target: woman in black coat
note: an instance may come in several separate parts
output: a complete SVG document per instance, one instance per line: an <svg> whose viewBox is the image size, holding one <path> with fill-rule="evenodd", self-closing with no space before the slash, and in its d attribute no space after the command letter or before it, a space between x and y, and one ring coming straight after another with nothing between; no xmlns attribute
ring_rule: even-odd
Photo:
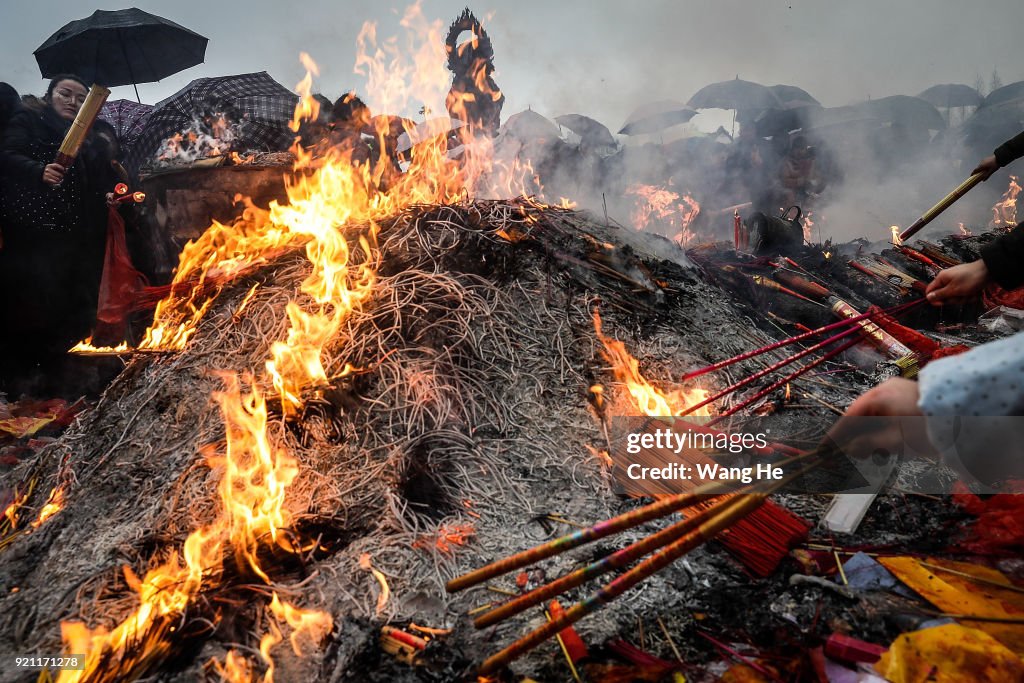
<svg viewBox="0 0 1024 683"><path fill-rule="evenodd" d="M105 145L91 134L70 169L53 162L60 146L87 93L88 87L79 77L67 75L52 79L41 106L26 106L15 112L7 124L0 150L0 222L3 240L0 256L0 359L0 378L59 360L74 343L88 335L93 325L104 256L106 216L105 197L116 182Z"/></svg>

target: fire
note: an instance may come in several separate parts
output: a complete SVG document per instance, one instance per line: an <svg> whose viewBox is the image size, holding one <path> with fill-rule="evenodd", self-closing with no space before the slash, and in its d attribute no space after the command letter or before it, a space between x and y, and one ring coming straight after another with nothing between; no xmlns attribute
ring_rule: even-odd
<svg viewBox="0 0 1024 683"><path fill-rule="evenodd" d="M971 231L966 228L964 222L958 222L958 226L961 236L968 237L972 235Z"/></svg>
<svg viewBox="0 0 1024 683"><path fill-rule="evenodd" d="M239 570L272 583L258 559L259 549L274 545L286 552L306 550L287 534L292 521L285 505L287 491L299 472L296 459L271 441L265 392L275 391L287 416L302 407L306 390L331 383L323 363L323 350L336 339L349 315L368 300L375 285L379 254L375 242L378 222L412 205L456 203L475 196L508 196L522 192L534 178L529 165L501 167L491 162L488 138L467 142L458 161L450 159L444 136L415 147L405 172L396 173L384 154L376 164L353 162L351 150L332 149L319 158L295 143L293 172L286 177L287 204L273 202L264 210L247 201L242 216L230 224L215 223L183 249L174 279L175 293L159 303L140 349L180 350L186 347L223 284L289 250L303 248L312 270L301 286L302 298L286 305L288 328L283 338L273 342L261 376L222 375L225 389L214 394L225 424L225 447L206 459L212 470L220 475L215 519L193 531L167 561L130 582L139 596L139 608L111 631L70 621L61 624L66 651L87 654L83 671L62 671L60 681L79 681L102 670L107 677L127 679L143 674L150 662L169 651L167 638L192 600L219 581L224 563L233 559ZM356 72L367 77L366 102L377 111L398 113L421 105L441 112L449 85L440 22L428 23L416 4L401 19L411 45L402 52L397 40L377 41L375 25L367 23L360 33ZM293 628L292 645L297 653L299 636L314 644L333 627L329 614L302 610L281 601L275 594L269 609ZM310 93L316 66L304 55L307 74L298 88L302 96L292 125L317 113ZM266 669L264 681L273 681L272 648L283 639L280 628L272 621L258 648ZM240 654L230 652L223 665L214 665L226 677L241 677L252 669ZM382 586L377 609L383 611L390 597L387 580L366 557L360 561ZM252 289L234 315L239 315L256 289Z"/></svg>
<svg viewBox="0 0 1024 683"><path fill-rule="evenodd" d="M85 354L118 354L127 353L132 350L125 341L113 347L107 346L96 347L92 345L92 337L90 336L84 340L79 342L68 350L68 353Z"/></svg>
<svg viewBox="0 0 1024 683"><path fill-rule="evenodd" d="M213 669L222 680L234 683L250 683L253 679L253 671L250 662L242 655L233 649L227 652L223 665L214 658L209 662Z"/></svg>
<svg viewBox="0 0 1024 683"><path fill-rule="evenodd" d="M674 202L680 198L678 194L657 186L638 184L633 184L626 189L626 194L636 196L635 209L631 217L636 228L640 230L647 229L652 219L666 219L674 213Z"/></svg>
<svg viewBox="0 0 1024 683"><path fill-rule="evenodd" d="M893 245L897 246L901 246L903 243L900 237L901 230L898 225L890 225L891 235L891 241Z"/></svg>
<svg viewBox="0 0 1024 683"><path fill-rule="evenodd" d="M249 204L239 219L229 225L214 222L200 238L185 245L173 283L194 285L192 296L167 298L159 304L140 349L183 350L208 308L213 295L208 289L258 265L277 253L303 246L315 269L302 288L323 311L307 313L291 306L289 352L279 346L272 371L284 376L301 367L313 383L325 381L314 357L325 340L333 338L348 310L365 300L372 290L375 253L373 246L374 224L414 204L462 202L468 189L475 196L512 197L537 186L530 163L495 164L491 159L491 142L483 136L466 145L459 161L448 159L447 138L439 136L410 149L411 161L405 172L394 175L384 154L375 164L353 164L351 150L330 150L323 158L294 145L295 173L286 179L288 204L272 203L267 211ZM360 33L356 72L367 78L366 103L375 111L399 112L423 104L440 112L450 83L440 22L427 23L417 4L407 9L401 23L408 31L409 44L401 51L396 40L377 42L375 25L368 22ZM315 110L310 96L312 69L297 87L302 95L292 126ZM291 408L296 406L295 386L282 377L275 386ZM355 239L352 226L369 226ZM349 262L353 251L360 251L358 264ZM387 122L382 119L379 136L385 135ZM307 67L316 66L305 56ZM379 183L387 175L388 184Z"/></svg>
<svg viewBox="0 0 1024 683"><path fill-rule="evenodd" d="M371 573L378 583L380 588L376 605L376 614L381 614L385 608L390 597L390 588L384 574L374 567L371 563L371 557L369 553L362 553L359 558L359 565L360 569Z"/></svg>
<svg viewBox="0 0 1024 683"><path fill-rule="evenodd" d="M594 318L595 330L604 347L602 354L612 365L613 372L617 380L626 385L638 409L645 415L655 417L674 416L686 412L689 407L705 400L710 395L707 390L697 388L689 390L680 389L670 393L666 393L651 385L639 371L639 362L626 349L622 342L608 338L602 334L600 315L595 311ZM710 416L711 412L707 405L689 414L697 416Z"/></svg>
<svg viewBox="0 0 1024 683"><path fill-rule="evenodd" d="M1007 191L1003 194L1002 199L992 207L993 217L988 227L995 228L1003 228L1010 229L1017 223L1016 212L1016 203L1017 197L1021 190L1018 177L1011 174Z"/></svg>
<svg viewBox="0 0 1024 683"><path fill-rule="evenodd" d="M803 238L806 243L811 244L813 243L813 229L815 225L815 221L813 219L813 212L807 210L802 217L802 222Z"/></svg>
<svg viewBox="0 0 1024 683"><path fill-rule="evenodd" d="M204 118L195 118L186 130L176 133L162 142L157 152L157 160L164 162L190 163L202 158L220 157L230 153L231 148L238 136L239 125L229 121L224 113L218 113Z"/></svg>
<svg viewBox="0 0 1024 683"><path fill-rule="evenodd" d="M454 546L464 546L476 532L475 526L470 523L461 523L457 524L444 524L437 531L435 535L422 537L413 542L413 548L428 549L432 546L446 555L454 552Z"/></svg>
<svg viewBox="0 0 1024 683"><path fill-rule="evenodd" d="M695 236L690 229L690 226L700 213L700 205L694 198L689 195L683 195L679 204L680 212L680 231L675 240L682 245L689 243Z"/></svg>
<svg viewBox="0 0 1024 683"><path fill-rule="evenodd" d="M300 643L305 640L315 648L324 637L330 632L333 627L332 619L325 613L312 610L303 610L287 603L282 603L274 591L270 607L271 612L278 621L287 623L292 628L292 633L289 639L294 653L298 656L304 656Z"/></svg>
<svg viewBox="0 0 1024 683"><path fill-rule="evenodd" d="M236 376L224 374L227 389L214 395L222 409L226 434L225 455L209 457L211 467L224 470L219 486L221 514L210 524L193 531L185 541L182 556L174 552L165 564L149 571L141 581L132 577L128 582L139 593L140 607L110 633L101 627L93 630L78 622L63 622L62 632L67 652L87 654L85 670L62 672L60 681L78 681L102 665L127 677L140 662L125 652L127 644L145 643L143 650L147 655L166 647L165 632L204 586L208 586L218 574L229 548L240 565L247 565L258 577L270 581L258 562L256 553L261 544L274 543L287 550L294 550L281 532L290 521L283 506L285 490L297 473L297 463L287 453L270 445L266 430L266 404L258 388L252 385L246 392ZM304 612L306 618L322 625L330 621L330 615L318 612L315 618Z"/></svg>
<svg viewBox="0 0 1024 683"><path fill-rule="evenodd" d="M49 495L46 503L41 510L37 518L31 525L34 529L40 526L51 517L56 514L63 508L64 498L64 488L62 485L52 489Z"/></svg>
<svg viewBox="0 0 1024 683"><path fill-rule="evenodd" d="M689 195L681 195L664 187L641 184L633 184L626 189L626 194L635 196L634 210L631 217L635 227L640 230L652 229L652 224L678 224L680 230L674 238L681 244L686 244L694 237L689 228L700 212L700 207L697 201Z"/></svg>

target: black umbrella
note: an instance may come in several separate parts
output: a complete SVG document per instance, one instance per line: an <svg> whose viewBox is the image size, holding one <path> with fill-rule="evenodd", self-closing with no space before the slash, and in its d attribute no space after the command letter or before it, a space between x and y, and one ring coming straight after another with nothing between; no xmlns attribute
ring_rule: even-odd
<svg viewBox="0 0 1024 683"><path fill-rule="evenodd" d="M1001 143L1017 134L1024 129L1024 98L1007 101L990 106L981 107L965 122L961 128L969 145L984 148L991 150Z"/></svg>
<svg viewBox="0 0 1024 683"><path fill-rule="evenodd" d="M156 81L203 62L208 39L175 23L135 8L113 11L96 10L90 17L70 22L47 39L34 53L43 76L49 78L62 73L74 73L87 81L110 87Z"/></svg>
<svg viewBox="0 0 1024 683"><path fill-rule="evenodd" d="M982 106L986 107L1007 102L1018 99L1024 98L1024 81L1019 81L999 88L989 93L985 98Z"/></svg>
<svg viewBox="0 0 1024 683"><path fill-rule="evenodd" d="M188 128L196 120L206 115L217 114L225 116L229 123L239 124L234 146L241 150L264 150L275 151L287 148L295 136L288 126L299 98L296 94L277 82L265 72L197 79L175 94L158 103L147 119L145 127L133 146L127 161L130 170L136 172L149 161L165 139Z"/></svg>
<svg viewBox="0 0 1024 683"><path fill-rule="evenodd" d="M554 118L556 122L580 136L582 142L595 147L606 146L616 146L616 141L607 127L592 118L578 114L568 114Z"/></svg>
<svg viewBox="0 0 1024 683"><path fill-rule="evenodd" d="M821 106L816 104L796 102L792 102L781 108L764 110L754 119L753 123L758 137L770 137L788 133L794 130L807 127L811 119L816 112L823 110Z"/></svg>
<svg viewBox="0 0 1024 683"><path fill-rule="evenodd" d="M847 132L854 131L865 131L880 127L882 123L882 119L870 115L861 108L853 106L843 106L828 108L808 108L803 119L803 131L811 133L822 134L839 131Z"/></svg>
<svg viewBox="0 0 1024 683"><path fill-rule="evenodd" d="M921 98L903 95L894 95L864 102L854 106L870 116L881 120L925 129L940 130L946 128L946 121L933 105Z"/></svg>
<svg viewBox="0 0 1024 683"><path fill-rule="evenodd" d="M756 83L737 79L711 84L701 89L691 97L687 104L694 109L716 108L738 110L757 110L778 107L782 104L778 97L766 86Z"/></svg>
<svg viewBox="0 0 1024 683"><path fill-rule="evenodd" d="M628 118L618 134L630 135L654 133L691 120L698 112L681 102L673 100L662 100L643 105L635 110Z"/></svg>
<svg viewBox="0 0 1024 683"><path fill-rule="evenodd" d="M979 106L984 100L978 91L969 86L961 84L941 84L930 87L917 96L937 107L949 108L954 107Z"/></svg>
<svg viewBox="0 0 1024 683"><path fill-rule="evenodd" d="M782 103L791 107L795 105L816 105L820 106L820 103L806 91L796 86L779 84L767 87L777 98Z"/></svg>

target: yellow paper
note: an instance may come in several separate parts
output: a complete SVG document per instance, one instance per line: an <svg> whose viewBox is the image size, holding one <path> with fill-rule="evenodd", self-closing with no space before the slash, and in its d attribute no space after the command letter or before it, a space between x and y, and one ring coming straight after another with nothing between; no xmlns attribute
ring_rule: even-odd
<svg viewBox="0 0 1024 683"><path fill-rule="evenodd" d="M1015 618L1024 619L1024 595L984 583L979 583L968 578L922 566L920 560L910 557L879 558L879 562L898 578L944 613L999 618ZM986 632L1019 655L1024 653L1024 624L1015 624L975 621L960 619L963 624ZM999 583L1011 584L1006 577L995 570L966 563L929 559L928 563L943 566Z"/></svg>
<svg viewBox="0 0 1024 683"><path fill-rule="evenodd" d="M1024 681L1024 661L998 641L982 631L957 624L948 624L942 626L903 634L896 639L874 667L890 683L1000 683Z"/></svg>

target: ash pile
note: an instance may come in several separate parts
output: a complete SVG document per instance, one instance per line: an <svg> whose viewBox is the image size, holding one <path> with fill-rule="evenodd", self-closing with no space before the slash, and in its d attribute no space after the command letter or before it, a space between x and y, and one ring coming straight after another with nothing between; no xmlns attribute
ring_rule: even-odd
<svg viewBox="0 0 1024 683"><path fill-rule="evenodd" d="M766 339L741 300L699 276L676 245L660 238L605 226L577 212L524 199L411 207L379 226L377 278L367 299L353 310L324 354L325 381L304 391L298 412L273 398L262 408L244 377L261 366L285 331L288 301L311 305L301 288L310 264L294 250L223 285L184 351L137 354L91 412L39 457L6 475L11 483L39 482L16 511L26 532L0 551L3 650L61 652L61 622L114 629L138 608L140 578L166 565L180 565L195 530L211 527L226 474L225 456L246 421L265 419L270 452L285 450L295 459L276 539L265 530L252 554L223 548L188 601L169 609L123 647L109 649L89 681L147 674L161 680L217 679L234 665L273 671L279 680L473 680L480 655L537 622L530 612L491 631L474 631L467 615L616 546L608 542L479 590L447 596L444 583L480 563L636 506L611 492L604 415L636 408L611 354L616 339L642 360L641 372L669 396L686 370L742 351ZM721 650L698 633L718 633L762 647L787 632L794 652L827 628L823 621L806 634L775 614L779 604L796 613L814 603L807 592L787 586L793 560L779 557L788 570L754 581L736 543L729 554L714 544L652 578L636 594L577 626L600 668L669 672L679 651L691 673L723 671ZM819 400L773 393L762 402L758 427L811 440L814 425L871 382L866 374L852 371L836 374L826 386L796 383ZM901 510L895 525L888 512L870 513L859 541L934 548L933 534L954 516L944 503L907 499L886 503ZM826 612L874 635L895 630L873 622L870 610L811 587ZM564 662L543 647L516 664L516 669L546 678L565 676ZM280 617L271 605L276 595L299 611L329 615L319 626ZM782 501L812 522L824 514L825 496ZM63 508L36 528L28 525L53 489L62 489ZM227 418L211 395L242 397L245 413ZM382 636L383 625L427 645L422 653ZM354 248L351 263L366 262L371 253ZM645 663L626 643L658 656Z"/></svg>

